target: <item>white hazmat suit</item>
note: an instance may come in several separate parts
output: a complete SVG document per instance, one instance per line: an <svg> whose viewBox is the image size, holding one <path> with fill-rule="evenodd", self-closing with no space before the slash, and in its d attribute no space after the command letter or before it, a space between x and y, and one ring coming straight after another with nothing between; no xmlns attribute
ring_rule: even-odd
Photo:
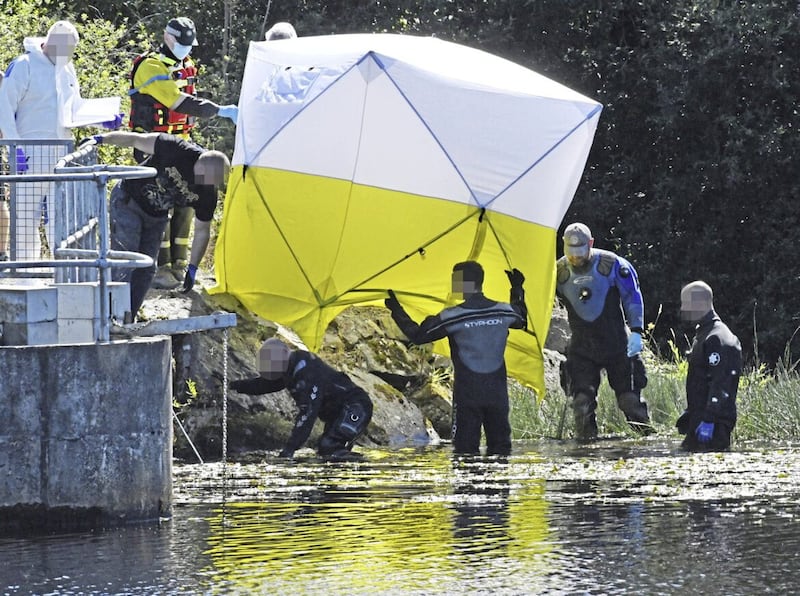
<svg viewBox="0 0 800 596"><path fill-rule="evenodd" d="M19 143L27 161L17 165L27 166L27 174L52 174L56 162L67 153L73 140L71 127L89 124L78 120L76 113L88 100L81 99L79 84L71 58L80 37L74 27L66 21L59 21L50 28L47 37L27 37L22 44L26 52L18 57L8 66L0 93L0 133L5 140L53 140L70 142L39 145ZM40 258L41 248L39 228L43 215L48 242L53 242L53 195L55 184L48 182L17 184L14 253L16 260L36 260ZM95 122L114 120L120 99L108 103Z"/></svg>

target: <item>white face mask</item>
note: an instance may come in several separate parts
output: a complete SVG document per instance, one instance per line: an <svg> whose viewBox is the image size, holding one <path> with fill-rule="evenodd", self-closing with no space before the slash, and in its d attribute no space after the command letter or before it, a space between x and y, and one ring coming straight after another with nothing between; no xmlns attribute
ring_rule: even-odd
<svg viewBox="0 0 800 596"><path fill-rule="evenodd" d="M187 57L190 53L192 49L192 45L182 45L176 42L171 50L177 59L182 60Z"/></svg>

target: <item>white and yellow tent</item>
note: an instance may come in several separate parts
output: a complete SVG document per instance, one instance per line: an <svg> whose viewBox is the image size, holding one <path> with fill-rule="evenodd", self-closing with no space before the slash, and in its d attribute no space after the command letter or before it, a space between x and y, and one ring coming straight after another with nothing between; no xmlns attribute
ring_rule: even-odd
<svg viewBox="0 0 800 596"><path fill-rule="evenodd" d="M387 289L393 289L408 313L418 321L449 304L451 269L456 262L474 258L486 270L485 295L507 302L510 288L504 270L516 267L525 274L529 318L527 331L512 331L506 355L509 373L544 395L542 347L547 334L553 301L556 232L580 181L602 105L532 71L488 53L433 38L385 34L357 34L250 43L244 75L233 165L215 257L218 286L211 291L231 293L253 312L293 328L312 350L318 348L327 325L340 311L351 305L382 305ZM447 352L445 341L436 350Z"/></svg>

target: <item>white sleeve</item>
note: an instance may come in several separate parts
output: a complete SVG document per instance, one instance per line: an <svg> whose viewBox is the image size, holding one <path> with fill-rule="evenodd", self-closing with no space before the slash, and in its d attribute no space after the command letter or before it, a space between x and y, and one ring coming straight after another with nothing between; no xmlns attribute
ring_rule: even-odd
<svg viewBox="0 0 800 596"><path fill-rule="evenodd" d="M28 91L30 79L30 67L27 59L20 57L12 62L0 87L0 133L4 139L20 139L16 124L16 115L17 107Z"/></svg>

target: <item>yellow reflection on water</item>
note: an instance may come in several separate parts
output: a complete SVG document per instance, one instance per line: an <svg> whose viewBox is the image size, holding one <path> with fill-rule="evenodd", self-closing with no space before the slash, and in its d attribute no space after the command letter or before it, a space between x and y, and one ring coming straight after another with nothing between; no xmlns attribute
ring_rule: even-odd
<svg viewBox="0 0 800 596"><path fill-rule="evenodd" d="M263 465L257 500L239 501L236 494L210 520L209 554L214 562L214 575L231 589L267 593L344 593L441 592L454 578L459 586L486 587L485 580L492 577L495 586L513 570L533 577L547 573L549 546L544 479L512 476L506 463L490 459L454 460L446 451L416 458L411 453L394 461L379 460L343 465L310 463Z"/></svg>

